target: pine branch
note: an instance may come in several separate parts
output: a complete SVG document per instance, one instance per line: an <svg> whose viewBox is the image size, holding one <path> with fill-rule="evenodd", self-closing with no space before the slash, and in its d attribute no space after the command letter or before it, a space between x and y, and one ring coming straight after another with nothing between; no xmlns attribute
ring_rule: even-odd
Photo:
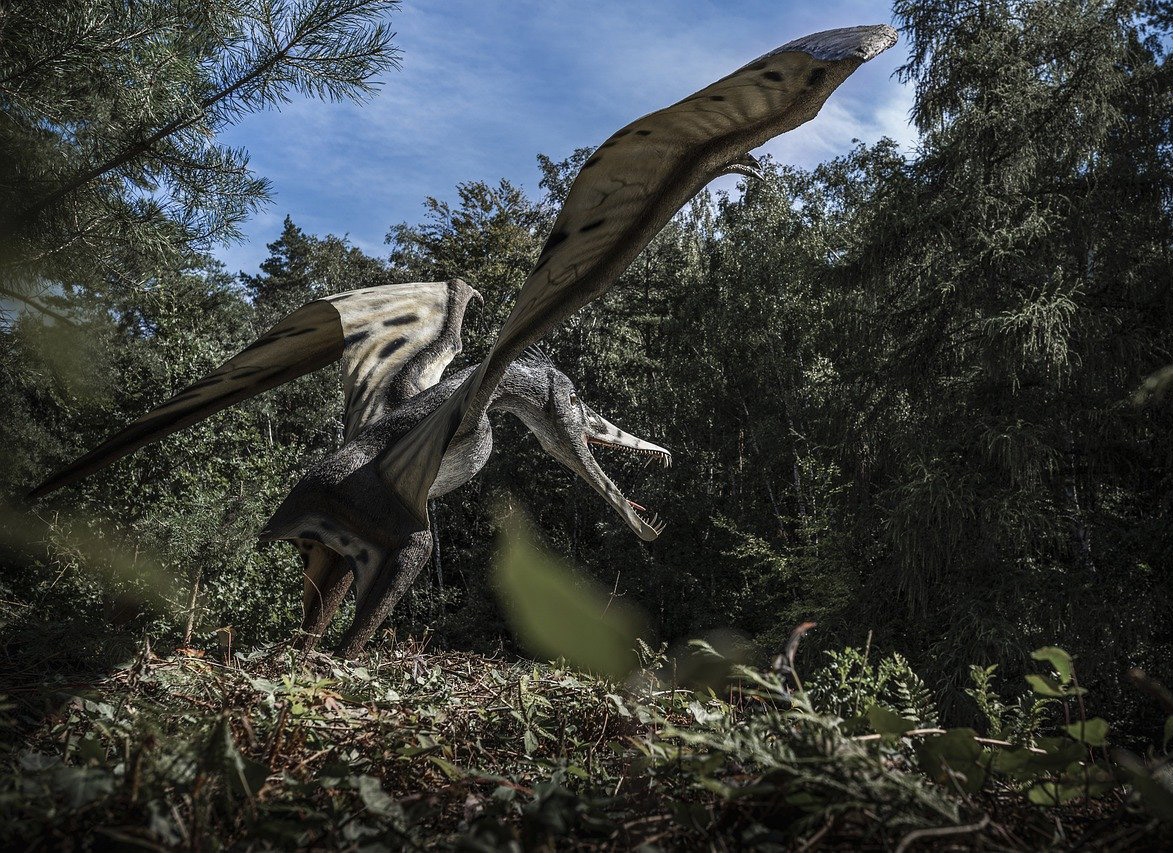
<svg viewBox="0 0 1173 853"><path fill-rule="evenodd" d="M0 285L0 296L22 302L37 311L61 322L74 326L76 325L76 321L68 316L39 302L34 298Z"/></svg>
<svg viewBox="0 0 1173 853"><path fill-rule="evenodd" d="M158 143L196 125L213 111L284 63L298 46L312 40L349 15L366 14L391 5L385 0L356 0L340 5L331 13L319 18L315 16L329 0L319 0L319 5L305 14L282 44L274 40L275 49L265 58L232 81L201 101L198 108L188 115L177 117L149 135L102 162L80 172L46 196L0 222L0 238L13 236L23 223L34 218L91 182L122 167L148 153ZM395 60L388 38L379 27L373 35L374 40L366 56L369 74L378 71L382 58L386 56L385 65L392 65ZM343 88L364 88L363 79L357 79L343 83ZM269 31L275 38L276 31L272 24L271 9L265 20ZM337 61L339 57L334 55L329 61Z"/></svg>

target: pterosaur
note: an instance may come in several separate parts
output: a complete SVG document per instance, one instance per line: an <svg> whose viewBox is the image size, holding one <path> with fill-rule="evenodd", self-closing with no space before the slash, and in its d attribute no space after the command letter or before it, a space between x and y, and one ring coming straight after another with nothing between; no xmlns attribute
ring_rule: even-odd
<svg viewBox="0 0 1173 853"><path fill-rule="evenodd" d="M656 539L664 525L625 497L597 465L589 445L611 445L670 461L669 451L617 428L579 399L572 382L533 345L569 315L604 292L676 212L705 185L722 174L756 174L751 149L813 118L829 96L855 69L895 43L897 33L885 25L825 31L791 41L677 103L639 119L611 135L583 165L508 319L483 362L443 378L443 372L461 348L461 328L467 303L480 294L461 280L376 287L336 295L306 304L215 371L116 434L33 490L34 498L93 472L122 456L239 401L341 359L346 398L344 446L309 470L262 529L260 539L293 541L305 558L304 644L310 646L322 632L353 582L357 603L356 615L340 646L344 656L357 655L427 562L431 547L426 501L463 485L481 469L493 449L489 411L502 410L519 416L549 454L595 487L641 539Z"/></svg>

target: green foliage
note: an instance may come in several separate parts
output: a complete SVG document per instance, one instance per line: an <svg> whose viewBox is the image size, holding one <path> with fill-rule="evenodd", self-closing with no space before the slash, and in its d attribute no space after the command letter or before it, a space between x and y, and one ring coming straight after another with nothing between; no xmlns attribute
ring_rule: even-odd
<svg viewBox="0 0 1173 853"><path fill-rule="evenodd" d="M144 287L158 265L171 266L192 250L239 236L237 225L267 200L268 184L249 170L247 152L215 143L216 133L242 116L287 101L292 93L321 98L360 100L372 91L372 79L398 61L382 18L398 5L390 0L313 0L291 4L260 0L146 0L129 4L115 0L26 0L7 6L0 20L0 103L5 117L0 134L0 293L60 316L61 295L80 288L94 293L128 293Z"/></svg>
<svg viewBox="0 0 1173 853"><path fill-rule="evenodd" d="M1073 682L1074 676L1074 664L1070 655L1063 650L1055 647L1045 647L1033 651L1030 656L1034 660L1048 662L1056 672L1061 686L1065 687Z"/></svg>
<svg viewBox="0 0 1173 853"><path fill-rule="evenodd" d="M883 735L902 735L916 728L915 720L904 718L878 704L873 704L867 710L867 720L871 728L876 732Z"/></svg>
<svg viewBox="0 0 1173 853"><path fill-rule="evenodd" d="M967 794L977 793L985 785L990 757L975 739L976 734L971 729L957 728L925 739L918 743L916 752L919 765L926 774L937 783Z"/></svg>
<svg viewBox="0 0 1173 853"><path fill-rule="evenodd" d="M545 342L584 399L617 422L674 449L676 466L647 474L622 455L599 454L624 490L671 521L664 538L647 547L512 422L495 423L496 451L480 478L434 504L438 560L402 602L366 671L313 657L310 672L283 658L163 658L107 679L57 720L41 721L17 691L3 706L37 751L6 755L13 833L85 831L194 849L214 826L228 845L253 833L271 846L456 843L485 848L592 840L615 847L832 843L896 847L920 830L948 829L983 844L1007 797L1021 809L1022 839L1139 845L1147 821L1173 814L1167 759L1173 724L1120 681L1126 664L1171 672L1170 396L1160 394L1173 345L1167 259L1173 241L1167 3L899 0L921 144L912 155L883 140L806 171L766 164L766 177L735 197L702 195L661 233L606 297L582 310ZM240 221L264 195L241 153L219 149L208 132L291 91L356 96L393 56L376 20L390 3L317 1L304 3L20 3L1 19L0 98L9 121L0 130L0 207L23 214L0 245L1 288L73 320L67 325L24 314L0 330L0 480L8 504L41 476L217 365L294 307L331 292L383 282L466 277L488 300L466 323L466 358L486 352L586 151L540 160L542 194L533 198L507 182L465 181L452 204L427 199L423 222L392 227L387 263L286 221L260 271L234 278L195 251ZM234 648L287 637L298 617L299 564L287 547L253 548L253 535L307 465L338 445L340 401L334 371L322 371L166 440L36 507L3 514L0 641L17 671L53 678L123 655L132 635L208 648L218 627L232 626ZM545 620L593 649L591 614L630 605L648 614L657 647L731 628L749 638L758 661L774 658L797 622L819 621L802 653L828 662L795 685L721 658L714 640L672 660L648 646L637 655L646 669L679 675L653 694L560 669L425 651L402 637L424 637L430 648L497 649L507 642L509 610L490 594L494 496L523 493L552 545L588 577L550 583L532 554L513 591L562 603ZM267 15L310 35L323 79L282 61L251 77L274 51ZM540 649L602 672L562 640ZM625 629L611 631L612 658L633 662ZM181 119L154 155L135 146ZM210 105L195 102L240 79L249 83ZM562 593L591 584L606 592L585 603Z"/></svg>
<svg viewBox="0 0 1173 853"><path fill-rule="evenodd" d="M264 398L230 410L137 453L102 474L54 496L31 515L13 510L4 521L12 557L4 562L5 579L34 609L25 615L37 622L42 614L108 616L122 626L132 622L181 639L233 624L239 641L250 642L290 631L300 606L299 561L286 547L255 548L255 533L309 461L334 448L341 432L341 397L335 370L297 381ZM306 261L304 270L292 270L278 240L266 275L253 277L251 287L277 296L251 299L220 267L198 258L186 269L156 274L156 286L143 298L123 301L117 324L100 314L64 334L26 315L4 339L7 353L4 394L11 402L10 417L0 422L0 437L21 450L4 463L10 491L26 490L52 467L97 444L103 436L194 381L245 346L271 324L270 305L280 298L299 304L387 272L376 260L358 256L343 240L305 237L290 222L287 230L299 236ZM66 383L45 353L62 340L74 341L82 370ZM44 423L60 424L58 438L46 437ZM16 637L26 628L9 623L4 633Z"/></svg>
<svg viewBox="0 0 1173 853"><path fill-rule="evenodd" d="M494 567L494 582L513 629L531 652L544 657L562 658L579 669L621 681L634 670L637 664L635 649L640 630L640 618L628 605L607 598L606 593L561 564L533 543L525 521L514 518L507 521L499 556Z"/></svg>
<svg viewBox="0 0 1173 853"><path fill-rule="evenodd" d="M936 704L929 689L899 653L893 653L880 659L876 665L871 664L866 653L852 646L839 651L831 650L825 652L831 661L804 683L813 705L822 712L844 718L849 724L861 722L866 717L876 731L882 730L876 725L879 718L887 721L885 734L892 733L898 719L912 723L907 727L936 725L938 717Z"/></svg>
<svg viewBox="0 0 1173 853"><path fill-rule="evenodd" d="M735 702L658 683L648 669L621 687L552 665L504 662L462 653L433 653L407 642L356 663L275 648L215 657L196 652L159 658L143 645L128 663L80 695L62 695L59 712L42 717L40 697L21 691L0 710L0 723L24 731L24 743L0 754L0 841L7 846L88 842L144 846L293 847L562 848L632 849L644 844L680 849L709 845L772 850L820 841L832 846L907 845L922 837L963 837L968 845L1030 850L1034 834L1096 850L1155 844L1165 831L1173 789L1167 786L1167 767L1121 754L1119 763L1093 762L1085 746L1065 735L1041 740L1041 750L990 744L965 728L914 730L902 724L886 738L848 733L840 719L818 711L774 675L743 666L732 667Z"/></svg>
<svg viewBox="0 0 1173 853"><path fill-rule="evenodd" d="M984 668L971 664L970 674L974 687L965 689L965 693L973 699L985 720L988 736L1022 744L1032 745L1047 718L1047 708L1055 702L1052 698L1039 696L1031 692L1021 693L1012 705L1007 705L994 689L994 674L999 665L994 664Z"/></svg>
<svg viewBox="0 0 1173 853"><path fill-rule="evenodd" d="M1164 276L1170 242L1169 93L1161 14L1103 2L993 3L985 21L971 4L922 0L895 4L913 52L903 75L919 90L914 115L924 138L914 156L883 140L805 172L774 165L738 198L703 195L668 226L603 299L583 309L545 343L587 402L620 424L674 449L677 466L647 474L626 457L599 450L600 461L627 492L671 521L653 547L637 541L585 485L573 481L509 418L495 424L496 450L480 478L434 504L439 557L395 613L395 629L463 648L494 648L507 631L484 568L492 559L494 497L522 493L552 546L616 596L646 611L658 637L671 642L730 627L751 639L758 661L775 656L793 623L819 621L810 652L873 642L878 660L897 647L937 691L909 682L879 700L860 685L834 711L855 720L876 702L908 718L970 721L968 664L997 662L1008 684L1032 674L1046 690L1050 671L1034 673L1027 652L1046 636L1072 650L1114 729L1148 730L1158 722L1120 687L1121 660L1168 671L1173 600L1159 570L1171 557L1168 403L1154 398L1136 409L1131 393L1173 353ZM428 199L422 221L392 227L388 264L286 221L261 269L234 281L190 251L160 267L157 241L126 231L115 278L106 265L74 257L70 270L105 270L89 290L58 291L82 328L43 334L25 319L3 334L2 439L18 451L0 461L6 491L13 494L248 342L283 313L325 293L382 282L466 277L488 299L466 321L466 358L485 354L586 151L561 160L540 157L541 193L533 198L507 182L465 181L451 204ZM126 460L47 509L115 520L135 535L127 548L156 553L175 582L159 623L183 634L193 584L198 586L194 634L232 623L245 641L280 637L296 619L296 560L280 546L254 552L249 538L307 463L337 446L340 402L333 371L321 371ZM1012 698L987 730L1028 743L1046 706ZM54 601L105 605L119 595L77 568L53 586ZM357 43L375 36L375 4L345 4ZM23 563L14 584L42 596L53 578ZM70 69L100 63L80 41ZM180 46L169 29L157 48L172 60ZM139 4L126 14L172 15L159 4ZM297 90L291 78L275 75L268 92ZM272 14L308 15L316 1ZM265 49L263 33L239 62ZM189 43L197 58L220 46Z"/></svg>
<svg viewBox="0 0 1173 853"><path fill-rule="evenodd" d="M1086 720L1082 720L1064 727L1065 732L1075 739L1091 747L1100 747L1108 745L1107 736L1109 729L1108 723L1100 717Z"/></svg>
<svg viewBox="0 0 1173 853"><path fill-rule="evenodd" d="M996 737L985 739L969 728L914 728L916 723L874 704L866 716L875 736L891 746L901 742L912 747L919 768L933 781L968 797L1000 786L1025 793L1028 803L1054 808L1081 799L1103 797L1123 782L1130 784L1142 804L1155 816L1167 819L1166 805L1173 788L1165 783L1167 762L1157 761L1147 767L1128 752L1118 749L1108 761L1109 725L1104 719L1086 717L1081 699L1078 722L1059 726L1061 735L1037 738L1032 745L1018 745L1002 738L1004 734L1018 739L1019 744L1035 734L1034 714L1040 704L1082 695L1069 686L1076 679L1071 655L1055 646L1034 651L1031 658L1051 662L1059 680L1050 680L1041 690L1046 698L1031 705L1029 718L1023 715L1024 702L1020 699L1013 726L1004 726L1007 708L992 693L993 668L971 667L975 687L969 691L988 719Z"/></svg>

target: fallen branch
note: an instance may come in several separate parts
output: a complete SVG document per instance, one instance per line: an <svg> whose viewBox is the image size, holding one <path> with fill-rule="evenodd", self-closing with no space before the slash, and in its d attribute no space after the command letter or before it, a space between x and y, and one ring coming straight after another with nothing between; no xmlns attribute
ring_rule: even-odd
<svg viewBox="0 0 1173 853"><path fill-rule="evenodd" d="M1047 754L1045 750L1033 747L1017 745L1007 741L975 736L973 741L985 745L1014 748L1015 747L1023 748L1036 754ZM910 729L899 736L904 737L911 737L933 735L942 735L947 733L947 729L937 728ZM885 736L881 734L857 735L849 739L858 742L862 742L879 740Z"/></svg>

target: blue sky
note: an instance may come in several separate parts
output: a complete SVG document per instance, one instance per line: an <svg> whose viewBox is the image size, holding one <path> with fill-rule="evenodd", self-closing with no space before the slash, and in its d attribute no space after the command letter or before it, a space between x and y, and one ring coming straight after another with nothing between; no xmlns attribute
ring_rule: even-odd
<svg viewBox="0 0 1173 853"><path fill-rule="evenodd" d="M277 111L250 116L222 134L222 142L249 150L253 169L273 182L274 203L244 225L248 241L215 252L233 270L255 271L287 213L309 233L345 235L368 253L384 255L383 235L394 223L420 221L426 195L451 201L458 181L507 179L536 194L539 175L535 157L540 152L559 160L581 146L594 146L634 118L674 102L794 37L833 27L890 22L888 4L874 0L708 2L701 0L406 0L390 22L403 53L401 70L387 73L375 98L360 105L297 100ZM761 148L782 161L808 167L850 149L852 138L871 143L885 134L910 147L916 136L906 123L913 93L892 76L907 54L900 44L858 70L833 96L815 120ZM717 188L736 183L728 177Z"/></svg>

